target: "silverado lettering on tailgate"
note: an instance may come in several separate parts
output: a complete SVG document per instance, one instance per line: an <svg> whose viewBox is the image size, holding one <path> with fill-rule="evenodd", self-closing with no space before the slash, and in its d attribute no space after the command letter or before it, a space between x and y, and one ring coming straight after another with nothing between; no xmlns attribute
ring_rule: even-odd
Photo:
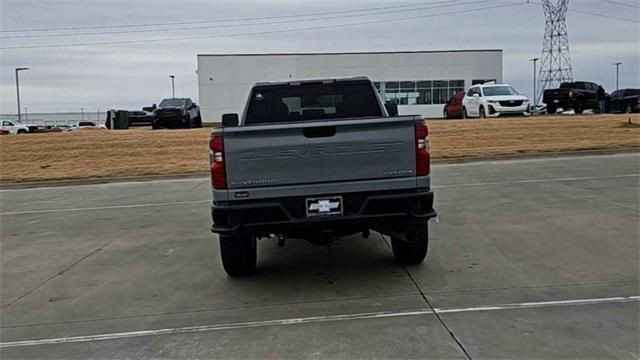
<svg viewBox="0 0 640 360"><path fill-rule="evenodd" d="M318 157L324 157L343 156L380 153L396 152L401 150L402 142L381 142L383 143L365 144L351 144L347 143L324 145L311 145L294 148L266 149L261 149L254 151L246 151L239 156L239 160L246 161L273 159L307 158Z"/></svg>

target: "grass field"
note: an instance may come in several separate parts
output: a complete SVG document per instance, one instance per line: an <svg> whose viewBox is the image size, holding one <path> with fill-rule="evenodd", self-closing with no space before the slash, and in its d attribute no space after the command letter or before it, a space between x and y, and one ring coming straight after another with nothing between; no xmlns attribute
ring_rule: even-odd
<svg viewBox="0 0 640 360"><path fill-rule="evenodd" d="M163 130L137 129L116 131L100 130L82 130L71 132L21 135L0 137L0 182L17 182L123 176L152 175L203 172L208 171L207 145L210 128L188 130ZM549 116L507 119L475 120L429 120L431 154L434 159L597 149L610 149L640 147L640 115L617 115ZM627 124L630 117L633 124Z"/></svg>

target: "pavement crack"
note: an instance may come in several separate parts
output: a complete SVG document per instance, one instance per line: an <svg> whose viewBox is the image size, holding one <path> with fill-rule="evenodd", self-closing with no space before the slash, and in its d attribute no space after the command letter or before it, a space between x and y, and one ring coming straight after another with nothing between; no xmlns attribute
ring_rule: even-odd
<svg viewBox="0 0 640 360"><path fill-rule="evenodd" d="M460 349L465 355L467 359L472 360L472 359L465 347L454 333L452 329L446 324L440 315L432 305L414 278L408 270L403 264L401 267L407 275L410 280L425 302L428 307L433 313L440 323L445 329L449 334L452 339L457 345ZM379 234L384 243L391 249L391 245L387 241L382 234Z"/></svg>
<svg viewBox="0 0 640 360"><path fill-rule="evenodd" d="M116 240L118 239L115 238L105 243L66 267L60 271L51 276L36 286L22 295L3 306L1 310L4 310L32 293L48 283L52 280L61 275L88 258L102 250Z"/></svg>

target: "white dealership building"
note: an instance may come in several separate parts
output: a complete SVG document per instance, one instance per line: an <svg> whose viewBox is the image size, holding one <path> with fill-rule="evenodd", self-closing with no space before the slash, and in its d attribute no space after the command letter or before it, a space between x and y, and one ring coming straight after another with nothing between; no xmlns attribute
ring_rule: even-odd
<svg viewBox="0 0 640 360"><path fill-rule="evenodd" d="M202 54L197 56L199 99L203 121L207 123L219 122L223 113L242 113L249 91L254 83L264 81L279 81L291 79L327 78L365 75L373 81L384 102L398 103L399 114L420 114L426 117L441 117L444 103L458 91L467 89L473 84L489 81L502 81L502 50L454 50L446 51L367 52L357 53L311 53L289 54Z"/></svg>

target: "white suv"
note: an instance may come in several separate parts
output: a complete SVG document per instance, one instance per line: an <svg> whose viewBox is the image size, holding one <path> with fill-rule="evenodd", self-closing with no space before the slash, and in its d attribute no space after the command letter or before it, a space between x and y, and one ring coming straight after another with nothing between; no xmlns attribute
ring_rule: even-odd
<svg viewBox="0 0 640 360"><path fill-rule="evenodd" d="M462 109L463 117L478 117L482 118L487 117L497 117L501 115L529 115L530 106L528 98L522 95L514 88L510 85L506 84L498 84L493 83L489 84L480 84L472 86L465 95L462 102Z"/></svg>
<svg viewBox="0 0 640 360"><path fill-rule="evenodd" d="M35 126L31 124L26 124L13 120L2 120L0 124L1 129L9 131L10 134L25 134L29 132L30 132L30 127L31 127Z"/></svg>

